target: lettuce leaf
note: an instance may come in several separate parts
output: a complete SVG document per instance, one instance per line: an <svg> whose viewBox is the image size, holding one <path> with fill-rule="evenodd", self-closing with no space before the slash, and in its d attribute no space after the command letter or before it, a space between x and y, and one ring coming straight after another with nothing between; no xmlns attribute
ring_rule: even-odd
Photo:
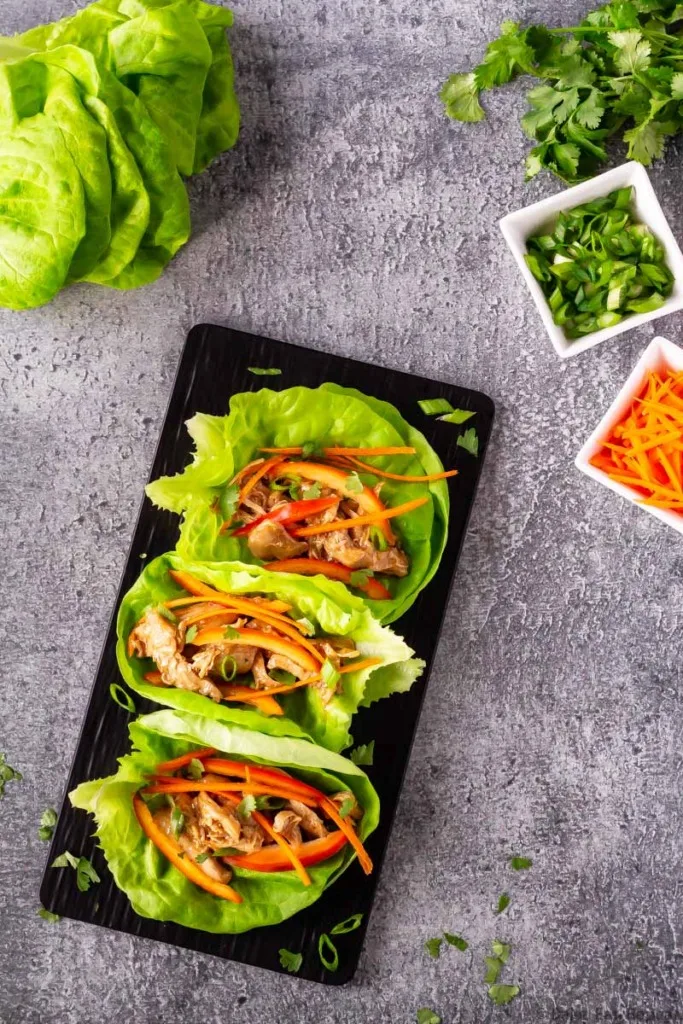
<svg viewBox="0 0 683 1024"><path fill-rule="evenodd" d="M220 533L223 518L219 510L221 494L236 471L258 456L261 447L299 446L312 441L321 446L385 446L412 445L417 455L377 458L376 465L388 471L416 475L442 471L443 465L423 435L405 421L393 406L352 389L326 382L317 389L295 387L278 392L267 389L233 396L228 416L220 417L197 414L186 424L196 447L192 463L179 475L161 478L148 485L147 494L156 505L183 515L178 551L186 558L202 561L255 561L245 540ZM411 562L410 573L403 579L382 577L392 596L391 601L366 601L379 621L392 622L408 609L437 570L446 540L449 506L448 488L443 480L425 484L384 480L381 498L392 506L427 494L431 500L425 505L394 521L394 527Z"/></svg>
<svg viewBox="0 0 683 1024"><path fill-rule="evenodd" d="M244 903L237 905L217 898L190 883L144 836L133 813L132 798L157 763L197 747L210 746L235 759L247 759L292 770L297 776L331 794L349 788L365 811L358 832L363 841L376 828L379 817L379 798L365 773L351 762L304 739L276 736L267 732L273 720L264 719L262 731L246 729L236 722L164 710L140 718L129 727L134 751L120 759L117 773L109 778L83 783L69 795L73 806L94 814L97 826L96 835L117 886L126 893L137 915L219 934L237 933L281 922L317 900L324 890L336 881L355 857L348 844L329 861L309 868L312 885L304 888L293 871L264 874L236 867L232 885L242 894Z"/></svg>
<svg viewBox="0 0 683 1024"><path fill-rule="evenodd" d="M311 736L315 741L330 750L341 750L350 744L349 726L357 709L394 693L407 691L425 666L402 639L376 621L360 598L354 596L341 584L323 578L319 581L288 574L272 573L263 568L236 563L197 564L186 562L175 554L166 554L150 563L122 601L117 620L117 658L123 678L133 690L155 702L219 720L238 721L246 727L263 729L264 720L275 735ZM343 675L343 690L324 705L317 689L306 687L278 697L286 716L270 718L255 710L243 709L238 705L218 704L199 694L171 687L161 687L145 682L144 674L154 668L151 660L127 656L127 638L145 609L185 593L168 574L170 568L188 572L217 589L236 594L260 594L282 599L293 606L292 616L309 618L319 634L347 636L353 639L364 657L382 658L382 663L376 667Z"/></svg>

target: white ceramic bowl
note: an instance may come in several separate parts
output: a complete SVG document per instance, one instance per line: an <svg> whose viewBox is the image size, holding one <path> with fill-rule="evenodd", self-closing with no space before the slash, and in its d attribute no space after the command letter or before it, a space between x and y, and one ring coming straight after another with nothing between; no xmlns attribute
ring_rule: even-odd
<svg viewBox="0 0 683 1024"><path fill-rule="evenodd" d="M647 374L652 371L683 371L683 349L662 337L655 337L643 353L609 409L578 454L575 463L579 470L612 490L683 534L683 514L642 504L641 496L627 485L614 481L604 472L591 464L590 460L602 447L602 442L609 434L613 428L626 414L630 408L634 397L643 387Z"/></svg>
<svg viewBox="0 0 683 1024"><path fill-rule="evenodd" d="M499 223L501 230L530 291L556 352L562 359L578 354L625 331L638 327L661 316L683 308L683 255L666 220L645 168L637 162L628 162L589 180L504 217ZM576 340L568 340L562 328L554 323L549 305L540 285L529 269L524 259L527 238L544 230L548 230L559 213L608 194L613 191L628 186L634 186L634 206L637 219L652 230L665 249L667 265L675 278L672 293L660 308L651 312L631 315L612 327L603 329Z"/></svg>

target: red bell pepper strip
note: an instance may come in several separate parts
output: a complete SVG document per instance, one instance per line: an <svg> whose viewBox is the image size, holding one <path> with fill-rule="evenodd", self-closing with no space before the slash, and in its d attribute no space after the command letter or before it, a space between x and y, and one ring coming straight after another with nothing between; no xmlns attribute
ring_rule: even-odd
<svg viewBox="0 0 683 1024"><path fill-rule="evenodd" d="M215 748L199 748L201 749L192 750L183 755L168 761L157 764L155 771L157 774L175 771L190 764L192 760L197 760L202 761L213 756L216 752Z"/></svg>
<svg viewBox="0 0 683 1024"><path fill-rule="evenodd" d="M266 521L284 524L300 521L322 512L338 503L339 498L334 496L291 502L280 506L264 515L234 531L233 536L243 536L248 534L257 526Z"/></svg>
<svg viewBox="0 0 683 1024"><path fill-rule="evenodd" d="M234 856L225 859L231 866L240 867L263 872L270 872L292 870L293 866L280 848L268 847L252 854ZM306 842L294 848L301 864L309 867L331 857L341 850L348 841L343 832L337 830L322 838Z"/></svg>
<svg viewBox="0 0 683 1024"><path fill-rule="evenodd" d="M278 572L289 572L299 575L312 576L320 574L332 579L337 580L364 592L370 598L374 600L391 600L391 595L388 589L378 580L369 576L363 584L351 584L351 578L353 570L338 563L312 558L292 558L267 563L267 570Z"/></svg>

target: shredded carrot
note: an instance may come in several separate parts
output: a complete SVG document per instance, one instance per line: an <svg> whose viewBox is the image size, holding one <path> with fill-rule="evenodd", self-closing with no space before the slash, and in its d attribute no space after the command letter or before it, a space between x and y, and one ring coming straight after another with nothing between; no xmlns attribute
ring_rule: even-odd
<svg viewBox="0 0 683 1024"><path fill-rule="evenodd" d="M247 687L236 687L231 684L219 687L228 699L236 699L226 691L237 689L242 690L250 690L252 700L260 700L266 696L271 697L275 695L285 694L291 691L308 686L320 681L320 675L314 675L290 684L285 684L262 690L258 690Z"/></svg>
<svg viewBox="0 0 683 1024"><path fill-rule="evenodd" d="M169 575L185 590L192 596L203 596L208 599L216 600L222 594L214 588L200 580L191 574L180 570L169 570ZM278 599L274 600L259 599L257 603L260 608L274 612L283 613L291 610L291 606ZM243 596L242 600L253 600Z"/></svg>
<svg viewBox="0 0 683 1024"><path fill-rule="evenodd" d="M297 529L292 531L295 536L300 537L312 536L321 533L379 523L384 520L405 514L427 503L430 499L425 496L394 507L385 509L374 513L360 516L353 518L318 524Z"/></svg>
<svg viewBox="0 0 683 1024"><path fill-rule="evenodd" d="M263 464L265 460L261 457L250 462L237 472L230 482L232 484L240 482L252 470Z"/></svg>
<svg viewBox="0 0 683 1024"><path fill-rule="evenodd" d="M216 752L215 748L199 748L201 749L192 750L176 758L157 764L155 771L157 773L172 772L190 764L192 760L201 760L212 757Z"/></svg>
<svg viewBox="0 0 683 1024"><path fill-rule="evenodd" d="M372 871L373 867L371 859L367 853L362 843L348 819L342 818L337 807L329 798L325 797L321 803L321 807L325 812L335 823L338 827L346 836L356 853L364 873L368 876Z"/></svg>
<svg viewBox="0 0 683 1024"><path fill-rule="evenodd" d="M275 456L265 460L241 488L237 505L241 504L256 485L269 471L279 464L282 460L282 456Z"/></svg>
<svg viewBox="0 0 683 1024"><path fill-rule="evenodd" d="M243 794L249 792L254 795L269 795L285 799L294 799L312 807L317 806L316 801L310 797L303 796L294 789L284 785L278 786L271 784L238 781L234 782L221 782L198 780L169 778L165 777L154 779L146 788L146 792L153 794L157 793L210 792L218 794L239 793Z"/></svg>
<svg viewBox="0 0 683 1024"><path fill-rule="evenodd" d="M316 673L324 658L317 649L308 650L309 645L301 639L295 641L271 632L245 628L234 630L236 637L225 637L225 630L219 627L202 629L193 640L194 645L199 646L218 643L227 645L240 644L264 649L283 656L290 659L306 671Z"/></svg>
<svg viewBox="0 0 683 1024"><path fill-rule="evenodd" d="M389 472L363 462L353 456L349 456L349 462L362 471L384 478L401 482L431 482L452 477L458 474L458 470L450 470L432 474L419 475L401 474Z"/></svg>
<svg viewBox="0 0 683 1024"><path fill-rule="evenodd" d="M273 696L264 691L256 691L252 688L247 686L218 686L224 700L234 701L251 705L264 714L273 717L280 717L284 715L284 711Z"/></svg>
<svg viewBox="0 0 683 1024"><path fill-rule="evenodd" d="M294 850L279 833L274 830L267 818L258 811L253 811L252 816L261 827L281 848L293 866L300 879L305 886L309 886L311 882L310 876L301 862ZM227 799L236 804L240 802L236 797L226 794Z"/></svg>
<svg viewBox="0 0 683 1024"><path fill-rule="evenodd" d="M650 372L621 421L614 426L600 449L591 459L591 463L616 482L627 485L638 494L640 504L683 512L683 374L666 371L662 373Z"/></svg>
<svg viewBox="0 0 683 1024"><path fill-rule="evenodd" d="M385 456L392 455L413 455L416 451L414 447L406 446L374 447L323 447L324 456L342 455L347 456L365 455ZM283 448L260 448L263 453L276 453L280 455L297 455L303 452L303 447L287 447Z"/></svg>
<svg viewBox="0 0 683 1024"><path fill-rule="evenodd" d="M371 667L373 667L382 663L382 658L368 658L358 661L350 661L342 666L337 671L341 674L345 674L357 671L361 671Z"/></svg>

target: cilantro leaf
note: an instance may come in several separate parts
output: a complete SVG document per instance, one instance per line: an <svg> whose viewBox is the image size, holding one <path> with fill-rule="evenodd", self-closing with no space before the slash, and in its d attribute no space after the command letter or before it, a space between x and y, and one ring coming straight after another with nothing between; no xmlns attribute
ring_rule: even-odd
<svg viewBox="0 0 683 1024"><path fill-rule="evenodd" d="M180 808L174 804L171 814L170 822L172 835L177 839L182 833L185 827L185 816Z"/></svg>
<svg viewBox="0 0 683 1024"><path fill-rule="evenodd" d="M362 913L356 913L338 924L331 928L330 933L334 935L339 934L346 934L360 928L364 914Z"/></svg>
<svg viewBox="0 0 683 1024"><path fill-rule="evenodd" d="M491 984L488 989L488 994L491 1000L497 1005L505 1005L511 1002L520 993L520 989L518 985Z"/></svg>
<svg viewBox="0 0 683 1024"><path fill-rule="evenodd" d="M283 372L281 369L273 367L266 368L254 367L248 367L248 372L249 372L255 375L266 376L270 376L279 375Z"/></svg>
<svg viewBox="0 0 683 1024"><path fill-rule="evenodd" d="M174 612L163 604L158 604L155 609L158 614L170 623L177 626L179 621Z"/></svg>
<svg viewBox="0 0 683 1024"><path fill-rule="evenodd" d="M37 911L37 915L47 922L52 923L58 923L61 919L60 915L52 912L41 906Z"/></svg>
<svg viewBox="0 0 683 1024"><path fill-rule="evenodd" d="M373 766L375 740L371 740L368 744L358 746L350 752L349 759L358 766Z"/></svg>
<svg viewBox="0 0 683 1024"><path fill-rule="evenodd" d="M77 870L78 864L78 858L73 855L69 851L65 851L54 860L51 865L52 868L58 868L71 867Z"/></svg>
<svg viewBox="0 0 683 1024"><path fill-rule="evenodd" d="M197 635L198 629L196 625L192 624L187 630L185 636L185 644L192 644Z"/></svg>
<svg viewBox="0 0 683 1024"><path fill-rule="evenodd" d="M5 754L0 753L0 798L4 797L5 793L5 784L10 781L21 781L23 777L21 773L7 764Z"/></svg>
<svg viewBox="0 0 683 1024"><path fill-rule="evenodd" d="M301 953L294 953L282 947L279 951L279 958L281 966L289 972L296 974L300 969L303 961L303 957Z"/></svg>
<svg viewBox="0 0 683 1024"><path fill-rule="evenodd" d="M303 489L302 494L303 499L308 500L312 500L320 497L322 488L320 482L316 481L310 487Z"/></svg>
<svg viewBox="0 0 683 1024"><path fill-rule="evenodd" d="M417 1010L416 1019L416 1024L442 1024L442 1019L439 1015L429 1008L422 1008Z"/></svg>
<svg viewBox="0 0 683 1024"><path fill-rule="evenodd" d="M513 856L510 860L510 866L513 870L517 871L530 869L533 865L533 861L529 858L521 856Z"/></svg>
<svg viewBox="0 0 683 1024"><path fill-rule="evenodd" d="M448 117L454 120L471 123L480 121L485 118L485 113L478 100L479 93L473 72L468 74L455 74L451 75L441 89L440 97L445 107L445 111Z"/></svg>
<svg viewBox="0 0 683 1024"><path fill-rule="evenodd" d="M615 60L618 70L625 74L636 73L645 70L650 64L651 45L649 41L645 40L641 32L635 28L625 30L609 32L609 40L617 49Z"/></svg>
<svg viewBox="0 0 683 1024"><path fill-rule="evenodd" d="M224 638L227 639L237 640L240 639L240 631L229 625L224 628Z"/></svg>
<svg viewBox="0 0 683 1024"><path fill-rule="evenodd" d="M83 892L88 891L92 884L96 884L100 882L100 878L90 861L82 855L79 859L76 869L76 879L78 889Z"/></svg>
<svg viewBox="0 0 683 1024"><path fill-rule="evenodd" d="M504 912L510 904L510 897L507 893L503 893L499 898L496 911L497 914L500 914Z"/></svg>
<svg viewBox="0 0 683 1024"><path fill-rule="evenodd" d="M350 574L349 581L350 585L354 587L362 588L366 586L369 579L373 577L374 573L370 570L355 570Z"/></svg>
<svg viewBox="0 0 683 1024"><path fill-rule="evenodd" d="M503 943L499 940L493 940L492 945L492 951L495 957L497 957L501 962L503 964L507 963L512 948L510 944Z"/></svg>
<svg viewBox="0 0 683 1024"><path fill-rule="evenodd" d="M462 952L464 952L470 947L467 941L459 935L450 933L444 932L444 938L449 945L453 946Z"/></svg>
<svg viewBox="0 0 683 1024"><path fill-rule="evenodd" d="M601 92L597 89L592 89L586 99L581 102L576 109L575 116L577 121L581 124L590 129L596 129L600 123L605 110L604 100Z"/></svg>
<svg viewBox="0 0 683 1024"><path fill-rule="evenodd" d="M683 72L676 72L671 79L671 94L674 99L683 100Z"/></svg>
<svg viewBox="0 0 683 1024"><path fill-rule="evenodd" d="M497 957L485 956L484 958L487 969L484 978L484 983L488 985L496 982L504 965L502 961Z"/></svg>
<svg viewBox="0 0 683 1024"><path fill-rule="evenodd" d="M475 428L471 427L456 439L456 445L463 448L476 458L478 455L478 437Z"/></svg>
<svg viewBox="0 0 683 1024"><path fill-rule="evenodd" d="M656 159L663 155L666 137L675 134L680 128L673 122L662 122L655 120L651 120L638 125L624 133L624 139L629 145L627 155L629 159L634 159L648 166Z"/></svg>
<svg viewBox="0 0 683 1024"><path fill-rule="evenodd" d="M507 83L519 72L533 73L535 55L533 50L526 41L526 34L516 22L507 21L502 24L500 37L488 45L483 62L473 70L476 85L479 90L488 89Z"/></svg>
<svg viewBox="0 0 683 1024"><path fill-rule="evenodd" d="M355 799L352 797L346 797L342 802L339 808L339 814L342 819L346 818L353 810L355 806Z"/></svg>
<svg viewBox="0 0 683 1024"><path fill-rule="evenodd" d="M439 937L429 939L425 943L425 948L432 959L439 959L441 947L443 942L443 938Z"/></svg>
<svg viewBox="0 0 683 1024"><path fill-rule="evenodd" d="M40 827L38 831L39 840L46 841L51 840L53 835L55 826L57 822L57 813L53 808L48 808L42 814L40 820Z"/></svg>

